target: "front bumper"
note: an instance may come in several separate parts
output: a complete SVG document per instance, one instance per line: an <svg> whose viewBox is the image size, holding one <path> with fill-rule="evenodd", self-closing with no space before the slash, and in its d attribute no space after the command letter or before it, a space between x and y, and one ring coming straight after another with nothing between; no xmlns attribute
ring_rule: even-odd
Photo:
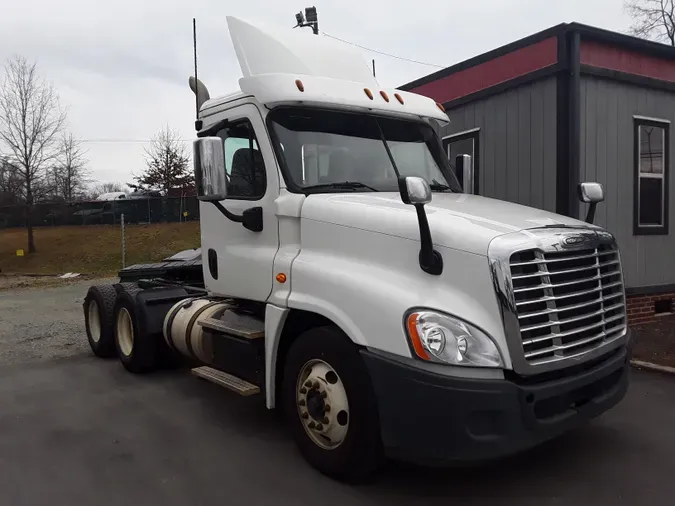
<svg viewBox="0 0 675 506"><path fill-rule="evenodd" d="M385 448L390 456L426 464L484 460L516 453L559 435L608 410L623 398L627 390L630 350L622 346L603 360L565 377L527 384L517 380L471 379L445 376L421 370L365 350L362 354L369 371L378 403L382 438Z"/></svg>

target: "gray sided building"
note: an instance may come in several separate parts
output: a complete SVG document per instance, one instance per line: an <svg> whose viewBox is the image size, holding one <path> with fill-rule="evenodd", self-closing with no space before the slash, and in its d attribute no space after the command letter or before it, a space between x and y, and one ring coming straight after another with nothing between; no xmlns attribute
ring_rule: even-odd
<svg viewBox="0 0 675 506"><path fill-rule="evenodd" d="M606 200L598 206L595 222L614 233L621 247L630 323L646 323L672 311L675 297L675 234L670 229L674 206L668 205L675 186L671 179L670 152L675 143L670 127L675 118L675 48L575 23L559 25L435 73L400 87L431 97L444 106L451 121L440 133L451 161L459 154L473 155L475 174L474 193L544 209L583 219L587 205L578 203L577 184L584 181L597 181L604 185Z"/></svg>

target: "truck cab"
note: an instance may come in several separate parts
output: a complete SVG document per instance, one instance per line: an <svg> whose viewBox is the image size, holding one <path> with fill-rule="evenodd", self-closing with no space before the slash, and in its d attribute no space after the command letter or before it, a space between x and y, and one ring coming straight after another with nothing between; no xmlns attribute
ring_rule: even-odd
<svg viewBox="0 0 675 506"><path fill-rule="evenodd" d="M383 454L427 464L485 460L521 451L588 421L621 401L627 389L630 351L620 254L613 235L590 222L471 194L471 162L465 157L459 167L450 163L437 135L437 125L449 121L441 106L425 97L379 85L359 55L315 36L267 30L232 17L227 20L243 75L238 92L212 100L202 82L191 78L199 109L194 157L201 225L201 279L187 278L181 264L159 266L156 275L147 265L135 280L90 289L84 304L89 342L97 356L118 356L130 372L147 372L183 356L195 375L245 395L260 395L268 409L282 409L301 454L320 471L338 479L358 480L375 472ZM602 199L602 187L592 183L580 184L580 198L594 206Z"/></svg>

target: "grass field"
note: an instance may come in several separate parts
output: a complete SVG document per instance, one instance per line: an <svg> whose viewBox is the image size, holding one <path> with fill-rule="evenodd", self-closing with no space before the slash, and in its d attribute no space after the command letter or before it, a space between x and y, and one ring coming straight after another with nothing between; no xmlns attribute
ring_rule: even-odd
<svg viewBox="0 0 675 506"><path fill-rule="evenodd" d="M122 266L121 230L119 226L104 225L100 226L46 227L35 228L35 241L37 253L22 257L16 256L16 249L27 249L27 232L23 229L0 230L0 270L5 273L55 274L69 272L100 275L115 274ZM135 263L157 261L178 251L200 247L199 222L141 225L128 225L126 229L126 264L130 265Z"/></svg>

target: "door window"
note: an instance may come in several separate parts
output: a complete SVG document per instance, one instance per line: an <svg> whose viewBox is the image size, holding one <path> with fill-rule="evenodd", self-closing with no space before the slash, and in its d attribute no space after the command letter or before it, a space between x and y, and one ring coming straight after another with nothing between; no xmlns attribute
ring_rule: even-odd
<svg viewBox="0 0 675 506"><path fill-rule="evenodd" d="M228 198L257 200L264 196L266 188L266 174L262 154L258 145L252 124L247 120L242 120L230 125L218 132L218 136L222 138L224 143L226 177L227 181Z"/></svg>

